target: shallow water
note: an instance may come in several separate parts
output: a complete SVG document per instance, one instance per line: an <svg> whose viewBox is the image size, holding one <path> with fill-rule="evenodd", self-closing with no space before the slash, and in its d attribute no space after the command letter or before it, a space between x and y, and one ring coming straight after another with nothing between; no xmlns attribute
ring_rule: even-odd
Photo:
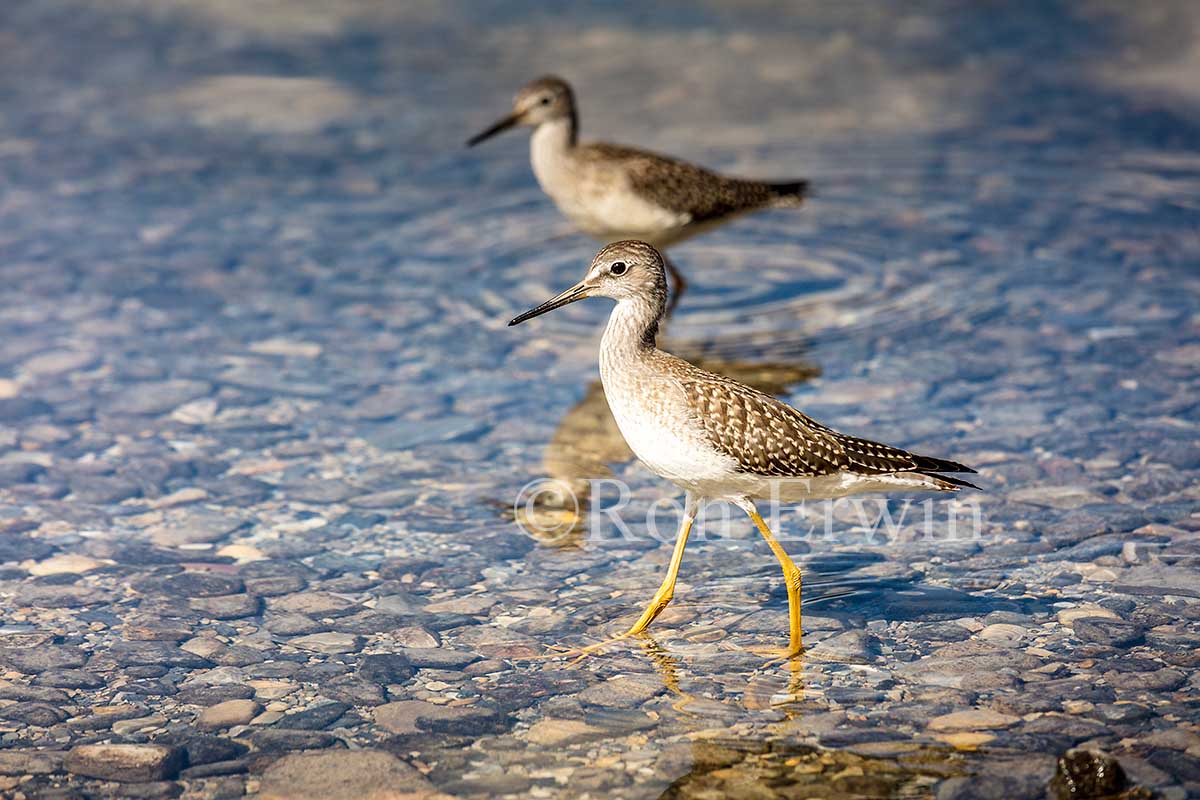
<svg viewBox="0 0 1200 800"><path fill-rule="evenodd" d="M386 750L406 786L464 797L1042 797L1058 755L1075 745L1115 755L1132 782L1178 797L1200 790L1200 14L1188 2L1044 4L1038 10L926 3L904 9L758 3L579 7L562 17L523 4L333 4L222 0L12 3L0 19L0 795L323 796L277 757L298 750L330 750L327 770L351 780L368 773L340 748ZM806 175L818 188L804 209L746 218L671 251L691 283L664 343L681 354L782 396L841 430L978 466L982 491L951 500L917 498L896 528L871 525L882 506L846 504L781 515L781 536L805 573L807 653L788 669L746 649L783 644L787 599L770 553L747 523L717 507L689 547L675 601L649 631L581 663L532 659L555 645L585 646L626 627L655 588L668 559L673 489L630 460L596 388L595 352L605 303L579 304L528 326L505 329L506 320L578 279L596 245L572 231L532 181L523 133L469 151L460 142L503 112L519 84L544 71L559 71L575 82L586 136L650 146L732 172L785 178ZM171 743L191 760L153 775L104 782L55 754L89 742ZM512 503L529 482L550 478L581 493L578 514L561 505L533 508L525 527L558 526L532 535L515 521ZM625 535L590 515L587 478L620 480L629 488ZM215 726L203 709L233 699L254 699L246 718ZM598 484L590 509L612 508L615 484ZM404 652L411 666L370 656Z"/></svg>

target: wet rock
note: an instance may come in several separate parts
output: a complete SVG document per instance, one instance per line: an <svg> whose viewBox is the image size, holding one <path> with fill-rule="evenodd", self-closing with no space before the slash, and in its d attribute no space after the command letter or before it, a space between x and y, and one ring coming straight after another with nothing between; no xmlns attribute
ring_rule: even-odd
<svg viewBox="0 0 1200 800"><path fill-rule="evenodd" d="M368 635L389 632L402 626L406 620L404 616L373 610L366 610L343 617L337 618L330 625L335 630L341 632Z"/></svg>
<svg viewBox="0 0 1200 800"><path fill-rule="evenodd" d="M182 687L176 696L179 702L192 705L210 706L231 700L248 699L254 696L254 690L250 686L239 684L224 684L220 685L191 685Z"/></svg>
<svg viewBox="0 0 1200 800"><path fill-rule="evenodd" d="M1116 760L1105 753L1082 750L1068 750L1058 761L1056 772L1048 787L1048 795L1054 800L1090 800L1118 795L1127 787L1128 781L1122 768Z"/></svg>
<svg viewBox="0 0 1200 800"><path fill-rule="evenodd" d="M234 699L221 702L208 707L197 717L196 724L200 729L214 730L247 724L261 712L262 708L257 702L247 699Z"/></svg>
<svg viewBox="0 0 1200 800"><path fill-rule="evenodd" d="M603 737L610 735L609 731L589 725L584 722L576 720L542 719L533 724L526 734L527 740L536 745L551 747L566 745Z"/></svg>
<svg viewBox="0 0 1200 800"><path fill-rule="evenodd" d="M1075 619L1072 624L1072 628L1077 638L1085 642L1116 647L1129 647L1142 641L1146 631L1137 624L1122 620L1092 617Z"/></svg>
<svg viewBox="0 0 1200 800"><path fill-rule="evenodd" d="M289 636L304 635L322 632L329 629L329 625L302 614L296 613L268 613L265 618L265 625L270 632L279 636Z"/></svg>
<svg viewBox="0 0 1200 800"><path fill-rule="evenodd" d="M32 701L43 702L55 705L68 704L70 697L64 692L60 691L56 688L45 688L4 682L0 679L0 699L19 701Z"/></svg>
<svg viewBox="0 0 1200 800"><path fill-rule="evenodd" d="M328 698L355 706L378 706L384 703L386 699L383 688L378 684L348 676L342 676L328 681L322 685L322 693Z"/></svg>
<svg viewBox="0 0 1200 800"><path fill-rule="evenodd" d="M270 753L300 750L313 750L345 745L337 736L325 732L276 728L268 728L256 731L250 735L250 740L256 750Z"/></svg>
<svg viewBox="0 0 1200 800"><path fill-rule="evenodd" d="M812 648L811 653L814 657L828 660L862 662L869 661L880 653L880 642L875 636L864 630L850 630L825 638Z"/></svg>
<svg viewBox="0 0 1200 800"><path fill-rule="evenodd" d="M164 414L187 402L209 394L212 388L206 383L187 380L170 380L159 382L148 382L136 384L117 393L109 399L108 406L115 413L150 416Z"/></svg>
<svg viewBox="0 0 1200 800"><path fill-rule="evenodd" d="M582 702L592 705L621 708L629 708L638 706L666 690L661 678L656 675L626 675L612 678L603 683L588 688L578 694L578 699Z"/></svg>
<svg viewBox="0 0 1200 800"><path fill-rule="evenodd" d="M97 590L93 587L66 585L26 585L19 588L13 598L16 605L47 609L76 608L108 602L111 598L106 592Z"/></svg>
<svg viewBox="0 0 1200 800"><path fill-rule="evenodd" d="M114 723L144 716L147 712L145 707L132 704L124 704L93 709L89 712L68 721L68 727L78 730L106 730L111 728Z"/></svg>
<svg viewBox="0 0 1200 800"><path fill-rule="evenodd" d="M233 759L195 764L181 771L180 777L188 781L218 776L235 775L248 772L251 762L247 759ZM244 794L243 786L238 782L228 796L233 800L233 798L241 798ZM206 800L211 795L206 795Z"/></svg>
<svg viewBox="0 0 1200 800"><path fill-rule="evenodd" d="M297 575L275 575L249 578L245 578L245 586L248 593L264 597L275 597L300 592L306 588L308 584L304 577Z"/></svg>
<svg viewBox="0 0 1200 800"><path fill-rule="evenodd" d="M19 532L2 532L0 536L0 563L12 562L16 563L28 560L40 560L49 556L56 550L50 543L31 537Z"/></svg>
<svg viewBox="0 0 1200 800"><path fill-rule="evenodd" d="M165 578L161 584L161 589L166 594L191 598L209 598L240 593L246 588L239 577L209 572L188 571Z"/></svg>
<svg viewBox="0 0 1200 800"><path fill-rule="evenodd" d="M75 746L66 754L65 765L67 770L77 775L120 782L145 782L167 780L175 777L183 765L183 752L177 748L153 744L95 744Z"/></svg>
<svg viewBox="0 0 1200 800"><path fill-rule="evenodd" d="M445 648L412 648L406 647L399 650L413 666L421 668L444 669L452 670L464 667L480 658L477 654Z"/></svg>
<svg viewBox="0 0 1200 800"><path fill-rule="evenodd" d="M433 800L439 796L424 777L414 769L390 754L377 750L363 749L317 753L299 753L287 756L275 762L263 773L260 788L260 797L264 800L399 800L403 797L415 800Z"/></svg>
<svg viewBox="0 0 1200 800"><path fill-rule="evenodd" d="M43 645L36 647L0 647L0 664L25 674L35 674L54 669L82 667L87 662L88 654L79 647L60 645Z"/></svg>
<svg viewBox="0 0 1200 800"><path fill-rule="evenodd" d="M0 486L4 487L33 482L40 476L46 472L45 468L39 464L26 462L2 462L0 466Z"/></svg>
<svg viewBox="0 0 1200 800"><path fill-rule="evenodd" d="M42 672L33 680L37 685L65 689L96 689L104 685L105 681L102 675L85 670L75 669L55 669Z"/></svg>
<svg viewBox="0 0 1200 800"><path fill-rule="evenodd" d="M0 708L0 718L11 721L38 727L49 727L67 719L68 714L59 707L39 702L20 702Z"/></svg>
<svg viewBox="0 0 1200 800"><path fill-rule="evenodd" d="M208 660L166 642L144 641L116 642L108 653L121 666L162 665L174 667L201 668L212 665Z"/></svg>
<svg viewBox="0 0 1200 800"><path fill-rule="evenodd" d="M189 601L189 605L192 610L204 617L219 620L230 620L256 616L261 610L261 600L257 596L246 594L232 594L216 597L195 598Z"/></svg>
<svg viewBox="0 0 1200 800"><path fill-rule="evenodd" d="M364 641L361 636L342 633L329 632L305 635L291 639L289 643L293 646L312 651L330 655L352 653L357 652L362 646Z"/></svg>
<svg viewBox="0 0 1200 800"><path fill-rule="evenodd" d="M1020 722L1020 718L983 709L971 709L941 715L929 720L928 727L930 731L965 731L992 730L1009 728Z"/></svg>
<svg viewBox="0 0 1200 800"><path fill-rule="evenodd" d="M25 775L46 775L58 773L63 771L64 753L60 751L46 750L30 750L0 749L0 775L20 776Z"/></svg>
<svg viewBox="0 0 1200 800"><path fill-rule="evenodd" d="M313 730L322 730L327 728L337 721L352 707L348 704L337 702L323 703L295 713L285 715L276 723L276 727L292 729Z"/></svg>
<svg viewBox="0 0 1200 800"><path fill-rule="evenodd" d="M339 596L326 592L302 592L272 599L268 604L272 611L295 613L317 618L345 616L355 612L360 608L359 604Z"/></svg>
<svg viewBox="0 0 1200 800"><path fill-rule="evenodd" d="M150 528L149 532L153 542L163 547L173 548L191 544L201 544L219 542L246 524L244 519L204 509L189 509L186 514L172 518L162 525Z"/></svg>
<svg viewBox="0 0 1200 800"><path fill-rule="evenodd" d="M382 685L404 685L415 675L416 670L405 653L387 653L385 654L370 654L362 657L359 662L357 673L363 680Z"/></svg>

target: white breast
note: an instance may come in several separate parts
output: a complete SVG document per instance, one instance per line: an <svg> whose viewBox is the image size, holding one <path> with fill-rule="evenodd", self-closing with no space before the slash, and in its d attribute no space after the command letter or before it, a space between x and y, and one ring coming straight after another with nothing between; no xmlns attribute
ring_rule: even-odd
<svg viewBox="0 0 1200 800"><path fill-rule="evenodd" d="M564 139L567 132L560 128L560 123L547 123L535 130L531 138L531 165L540 186L564 215L586 232L603 240L626 238L639 238L658 241L664 233L677 231L688 224L691 216L665 209L644 199L632 189L628 176L621 168L621 163L578 158Z"/></svg>

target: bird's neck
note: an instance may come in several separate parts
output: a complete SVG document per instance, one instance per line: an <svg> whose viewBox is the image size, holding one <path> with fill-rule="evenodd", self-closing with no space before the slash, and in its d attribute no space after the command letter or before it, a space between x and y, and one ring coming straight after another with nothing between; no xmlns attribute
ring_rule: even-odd
<svg viewBox="0 0 1200 800"><path fill-rule="evenodd" d="M601 342L601 359L624 360L631 359L655 349L660 317L663 311L662 305L646 297L624 299L618 302L611 314Z"/></svg>
<svg viewBox="0 0 1200 800"><path fill-rule="evenodd" d="M541 124L534 131L531 138L531 149L534 159L564 155L576 146L577 138L577 122L573 111L570 116L552 120Z"/></svg>

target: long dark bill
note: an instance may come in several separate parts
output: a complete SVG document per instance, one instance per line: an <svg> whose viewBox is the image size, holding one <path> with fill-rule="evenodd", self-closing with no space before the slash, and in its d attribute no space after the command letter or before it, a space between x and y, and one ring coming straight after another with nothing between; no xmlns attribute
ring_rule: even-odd
<svg viewBox="0 0 1200 800"><path fill-rule="evenodd" d="M510 320L507 326L513 326L579 300L587 298L586 287L581 283L569 289L540 305Z"/></svg>
<svg viewBox="0 0 1200 800"><path fill-rule="evenodd" d="M511 128L517 124L520 118L519 114L513 113L499 120L491 126L468 140L466 144L468 147L472 147L502 132Z"/></svg>

